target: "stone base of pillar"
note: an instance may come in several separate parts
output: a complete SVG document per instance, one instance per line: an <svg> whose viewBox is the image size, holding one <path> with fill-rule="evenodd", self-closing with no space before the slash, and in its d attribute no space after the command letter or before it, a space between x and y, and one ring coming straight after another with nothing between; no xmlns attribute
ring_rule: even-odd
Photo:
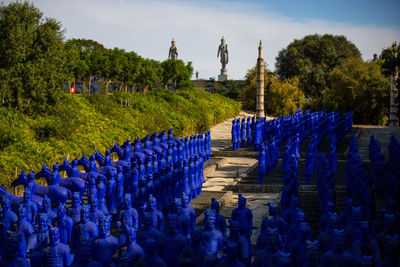
<svg viewBox="0 0 400 267"><path fill-rule="evenodd" d="M222 75L218 75L218 81L225 81L229 80L229 76L225 74L220 74Z"/></svg>

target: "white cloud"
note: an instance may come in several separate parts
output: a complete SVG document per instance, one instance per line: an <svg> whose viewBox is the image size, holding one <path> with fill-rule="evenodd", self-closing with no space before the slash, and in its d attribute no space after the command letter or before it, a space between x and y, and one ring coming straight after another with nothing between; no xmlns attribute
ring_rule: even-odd
<svg viewBox="0 0 400 267"><path fill-rule="evenodd" d="M209 1L188 2L145 0L70 0L66 1L56 0L34 0L34 4L48 17L53 17L60 21L66 29L66 38L84 38L96 40L109 48L117 47L136 52L142 56L159 60L167 59L171 38L175 38L179 52L179 58L185 61L192 61L195 71L199 71L201 78L217 77L221 66L216 56L221 36L224 36L228 44L230 61L227 66L230 77L238 80L244 77L247 70L256 64L258 41L263 39L264 57L270 69L274 69L275 59L279 50L286 47L293 39L316 33L323 34L327 33L340 35L344 35L360 49L364 59L371 59L374 53L380 53L381 49L390 45L395 40L400 40L400 28L370 26L357 26L349 24L317 20L296 21L286 17L262 10L256 4L236 3L229 4Z"/></svg>

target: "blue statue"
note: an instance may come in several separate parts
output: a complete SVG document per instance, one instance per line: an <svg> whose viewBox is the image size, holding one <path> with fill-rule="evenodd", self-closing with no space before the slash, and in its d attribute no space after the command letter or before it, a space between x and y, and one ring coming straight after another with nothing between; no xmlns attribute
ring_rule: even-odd
<svg viewBox="0 0 400 267"><path fill-rule="evenodd" d="M233 151L236 151L238 148L238 140L236 128L236 119L233 119L232 122L232 131L231 129L232 141Z"/></svg>
<svg viewBox="0 0 400 267"><path fill-rule="evenodd" d="M29 251L30 257L42 258L42 250L49 245L50 242L49 237L49 225L47 215L41 212L38 216L37 230L33 233L29 239L27 246L27 251Z"/></svg>
<svg viewBox="0 0 400 267"><path fill-rule="evenodd" d="M182 211L182 202L181 198L175 198L173 204L172 209L172 213L176 215L177 217L177 232L180 234L184 235L189 242L190 238L190 233L191 229L190 220Z"/></svg>
<svg viewBox="0 0 400 267"><path fill-rule="evenodd" d="M132 207L131 200L131 195L129 194L125 194L124 197L124 208L119 211L117 215L116 224L117 228L119 228L122 226L121 222L124 221L128 226L133 227L138 230L139 224L138 219L138 214L135 208Z"/></svg>
<svg viewBox="0 0 400 267"><path fill-rule="evenodd" d="M98 226L94 223L89 220L90 213L90 209L89 206L85 205L81 207L81 220L79 223L75 223L73 227L71 239L71 248L72 252L80 253L80 246L82 241L85 240L92 240L98 236L99 232Z"/></svg>
<svg viewBox="0 0 400 267"><path fill-rule="evenodd" d="M361 228L361 221L362 217L361 212L361 207L353 207L352 210L352 224L347 226L345 229L347 241L347 247L351 247L354 242L361 238L362 233Z"/></svg>
<svg viewBox="0 0 400 267"><path fill-rule="evenodd" d="M330 213L326 225L326 231L322 232L320 232L317 239L318 239L319 243L319 250L320 250L322 254L331 250L335 247L333 242L334 238L333 233L335 229L339 229L339 219L336 213Z"/></svg>
<svg viewBox="0 0 400 267"><path fill-rule="evenodd" d="M206 210L205 212L204 223L204 227L202 232L202 236L201 243L206 252L206 254L210 254L219 259L220 259L222 255L223 237L222 233L219 230L215 229L215 216L214 212L210 210Z"/></svg>
<svg viewBox="0 0 400 267"><path fill-rule="evenodd" d="M106 197L106 186L104 183L104 176L99 176L98 179L97 189L98 203L99 209L102 211L104 215L108 215L108 208L107 210L105 195Z"/></svg>
<svg viewBox="0 0 400 267"><path fill-rule="evenodd" d="M101 216L99 223L99 235L93 242L93 253L97 260L105 266L109 266L111 264L113 255L117 250L119 246L118 239L110 234L111 220L111 216Z"/></svg>
<svg viewBox="0 0 400 267"><path fill-rule="evenodd" d="M257 168L258 176L258 183L262 183L262 182L267 171L266 170L266 157L265 148L263 144L261 144L261 147L260 152L258 156L258 170Z"/></svg>
<svg viewBox="0 0 400 267"><path fill-rule="evenodd" d="M4 254L0 261L0 266L3 267L29 267L30 265L28 261L24 258L19 255L19 244L21 241L15 233L11 232L9 232L4 244L3 243L5 249Z"/></svg>
<svg viewBox="0 0 400 267"><path fill-rule="evenodd" d="M211 206L211 210L214 211L216 218L215 224L215 228L220 231L223 235L225 238L226 236L226 222L225 217L221 214L219 213L220 207L219 202L214 199L216 198L212 198L211 201L212 201Z"/></svg>
<svg viewBox="0 0 400 267"><path fill-rule="evenodd" d="M349 252L345 250L345 242L346 244L345 237L346 239L344 230L336 230L335 228L334 233L334 241L335 245L334 249L329 251L322 255L321 260L321 266L344 266L342 267L349 266L355 266L356 262L354 260L353 255Z"/></svg>
<svg viewBox="0 0 400 267"><path fill-rule="evenodd" d="M345 209L340 213L339 218L339 222L342 227L346 227L352 223L352 211L353 203L351 198L346 198L345 203Z"/></svg>
<svg viewBox="0 0 400 267"><path fill-rule="evenodd" d="M60 238L59 231L57 227L50 228L49 235L50 242L49 246L43 249L44 261L44 265L51 267L70 266L72 262L71 256L70 249L67 245L60 242Z"/></svg>
<svg viewBox="0 0 400 267"><path fill-rule="evenodd" d="M241 123L241 133L240 138L241 136L240 141L240 147L244 147L246 143L245 144L246 140L246 119L244 118L242 118Z"/></svg>
<svg viewBox="0 0 400 267"><path fill-rule="evenodd" d="M55 219L57 215L51 208L51 201L45 194L42 201L42 210L40 212L45 213L49 216L48 217L50 224Z"/></svg>
<svg viewBox="0 0 400 267"><path fill-rule="evenodd" d="M239 249L236 243L232 242L229 242L226 247L226 251L227 257L223 259L218 263L217 267L245 267L246 265L244 264L238 259L238 255L240 255ZM247 265L247 266L251 266L249 265Z"/></svg>
<svg viewBox="0 0 400 267"><path fill-rule="evenodd" d="M137 262L136 266L139 267L146 267L150 266L159 267L167 267L166 263L163 259L158 256L157 251L157 243L156 241L152 239L148 239L144 247L145 255L146 256L142 258Z"/></svg>
<svg viewBox="0 0 400 267"><path fill-rule="evenodd" d="M147 206L148 211L147 212L151 217L152 215L153 226L159 230L159 231L163 231L163 220L164 220L162 212L157 209L157 199L150 194L148 199Z"/></svg>
<svg viewBox="0 0 400 267"><path fill-rule="evenodd" d="M27 244L31 236L34 232L33 226L26 219L26 210L21 204L18 210L18 219L16 233L20 240L19 245L19 256L23 258L25 258Z"/></svg>
<svg viewBox="0 0 400 267"><path fill-rule="evenodd" d="M299 227L297 240L292 243L290 248L290 252L292 257L292 263L296 266L302 266L306 263L307 257L307 245L308 237L308 233L312 231L311 230L307 223L302 222L304 223L300 223Z"/></svg>
<svg viewBox="0 0 400 267"><path fill-rule="evenodd" d="M124 188L124 184L125 180L124 179L123 167L124 166L121 165L117 166L117 175L115 181L115 199L116 203L115 204L117 208L121 207L123 203ZM131 183L130 188L128 184L127 187L128 187L127 190L128 192L133 190L132 186L134 185L132 184ZM131 176L132 178L134 177L132 176Z"/></svg>
<svg viewBox="0 0 400 267"><path fill-rule="evenodd" d="M99 262L94 259L92 251L93 251L92 246L92 241L88 240L82 240L79 254L74 254L74 259L70 267L103 267L103 265Z"/></svg>
<svg viewBox="0 0 400 267"><path fill-rule="evenodd" d="M189 205L189 197L186 193L182 194L182 213L188 217L190 222L190 232L191 232L195 229L196 225L196 217L195 210L190 206Z"/></svg>
<svg viewBox="0 0 400 267"><path fill-rule="evenodd" d="M95 177L91 174L89 174L88 185L88 190L87 194L89 199L94 197L98 198L97 188L96 181Z"/></svg>
<svg viewBox="0 0 400 267"><path fill-rule="evenodd" d="M314 267L320 266L320 256L319 243L316 239L316 241L312 242L311 241L307 242L307 256L306 254L307 259L305 265L303 266L312 267L316 266Z"/></svg>
<svg viewBox="0 0 400 267"><path fill-rule="evenodd" d="M78 192L74 192L72 198L72 205L67 211L67 215L72 218L74 224L80 222L81 220L81 200L80 195Z"/></svg>
<svg viewBox="0 0 400 267"><path fill-rule="evenodd" d="M381 256L380 251L378 245L374 239L370 237L370 230L368 221L362 221L361 224L361 238L356 241L352 244L353 255L355 260L358 264L362 264L362 257L365 256L372 256L372 260L373 266L376 266L380 264L381 260Z"/></svg>
<svg viewBox="0 0 400 267"><path fill-rule="evenodd" d="M93 196L90 198L89 199L89 203L90 211L89 220L98 225L100 217L105 214L98 208L98 201L97 197Z"/></svg>
<svg viewBox="0 0 400 267"><path fill-rule="evenodd" d="M144 251L142 247L136 243L136 229L128 226L126 230L127 236L125 243L119 250L118 254L119 256L119 261L118 266L130 266L135 263L140 259L144 257L145 255Z"/></svg>
<svg viewBox="0 0 400 267"><path fill-rule="evenodd" d="M54 221L54 226L58 227L59 231L60 239L61 243L66 244L70 244L72 240L72 234L73 222L72 218L71 218L66 215L66 211L65 206L64 204L60 204L57 208L57 216Z"/></svg>
<svg viewBox="0 0 400 267"><path fill-rule="evenodd" d="M23 199L23 205L26 210L28 222L33 223L35 222L37 213L38 212L38 208L36 204L36 203L31 200L31 193L29 190L25 190L24 192Z"/></svg>
<svg viewBox="0 0 400 267"><path fill-rule="evenodd" d="M178 219L177 215L173 214L168 214L166 222L166 232L163 236L159 241L159 249L160 257L166 262L168 266L179 266L179 257L184 248L186 247L187 243L185 236L178 232Z"/></svg>
<svg viewBox="0 0 400 267"><path fill-rule="evenodd" d="M251 261L251 257L250 255L251 251L248 240L240 234L240 229L239 222L237 221L231 220L230 223L230 234L228 238L229 243L234 243L237 247L238 252L237 250L236 257L246 266L250 266Z"/></svg>
<svg viewBox="0 0 400 267"><path fill-rule="evenodd" d="M180 266L202 266L203 260L204 259L206 255L206 251L204 249L201 245L201 240L202 234L200 230L196 228L191 234L191 242L189 246L186 246L180 255L179 262Z"/></svg>
<svg viewBox="0 0 400 267"><path fill-rule="evenodd" d="M158 240L162 237L163 233L153 226L153 218L154 217L149 214L145 214L144 217L144 222L143 226L137 233L137 242L140 246L144 247L147 239L153 239L158 242Z"/></svg>
<svg viewBox="0 0 400 267"><path fill-rule="evenodd" d="M232 212L231 218L234 220L238 221L240 226L240 233L249 240L250 240L252 232L253 224L253 215L251 211L251 210L246 207L246 198L239 194L238 197L238 208L235 208Z"/></svg>
<svg viewBox="0 0 400 267"><path fill-rule="evenodd" d="M116 188L115 174L112 167L106 167L106 176L108 179L106 185L106 192L105 196L106 202L107 211L111 214L114 215L117 213L117 209Z"/></svg>
<svg viewBox="0 0 400 267"><path fill-rule="evenodd" d="M253 264L254 267L275 266L279 266L279 262L281 258L283 253L279 250L278 245L279 234L276 228L267 228L266 233L267 231L268 235L267 243L264 249L257 252L254 259Z"/></svg>
<svg viewBox="0 0 400 267"><path fill-rule="evenodd" d="M1 221L4 234L18 219L17 215L11 210L11 202L8 198L4 197L3 196L1 203L1 209L2 207L1 214ZM28 222L30 222L29 219Z"/></svg>

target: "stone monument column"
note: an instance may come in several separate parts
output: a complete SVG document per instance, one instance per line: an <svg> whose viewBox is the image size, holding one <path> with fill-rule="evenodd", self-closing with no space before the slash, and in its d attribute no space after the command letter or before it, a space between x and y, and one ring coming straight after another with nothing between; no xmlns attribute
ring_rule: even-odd
<svg viewBox="0 0 400 267"><path fill-rule="evenodd" d="M396 66L394 71L391 76L391 84L390 103L389 127L399 127L398 108L398 102L397 104L398 96L398 88L396 88L396 82L398 78L398 66ZM397 44L395 41L395 46L394 57L397 58L398 56L398 49Z"/></svg>
<svg viewBox="0 0 400 267"><path fill-rule="evenodd" d="M261 39L259 45L258 49L257 70L257 88L256 109L256 116L257 118L261 118L265 116L264 109L264 61L262 53L262 43Z"/></svg>

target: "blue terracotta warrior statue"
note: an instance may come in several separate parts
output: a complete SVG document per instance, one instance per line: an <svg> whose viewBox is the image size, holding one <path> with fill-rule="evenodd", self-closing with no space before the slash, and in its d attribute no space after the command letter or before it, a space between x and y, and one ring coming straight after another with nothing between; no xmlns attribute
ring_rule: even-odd
<svg viewBox="0 0 400 267"><path fill-rule="evenodd" d="M152 239L148 239L144 247L145 255L146 256L142 258L137 262L136 266L139 267L146 267L150 266L155 267L167 267L167 265L163 259L158 256L157 251L157 243L156 241Z"/></svg>
<svg viewBox="0 0 400 267"><path fill-rule="evenodd" d="M57 216L54 221L54 226L58 227L59 231L60 239L61 243L68 244L68 245L71 243L72 237L73 220L69 217L66 214L65 204L60 204L57 208Z"/></svg>
<svg viewBox="0 0 400 267"><path fill-rule="evenodd" d="M98 226L94 223L89 220L90 213L90 209L88 205L83 205L81 211L81 220L79 223L75 223L73 227L72 236L71 248L72 252L74 252L79 253L80 249L80 245L83 240L92 240L98 236L99 232Z"/></svg>
<svg viewBox="0 0 400 267"><path fill-rule="evenodd" d="M179 257L181 253L187 244L186 240L184 236L178 232L178 219L177 215L173 214L168 214L166 222L166 232L163 237L159 241L159 249L160 257L166 262L168 266L179 266Z"/></svg>
<svg viewBox="0 0 400 267"><path fill-rule="evenodd" d="M103 265L99 262L95 260L92 251L93 251L92 246L92 241L87 240L83 240L81 243L80 252L79 254L75 254L74 259L71 266L69 267L103 267Z"/></svg>
<svg viewBox="0 0 400 267"><path fill-rule="evenodd" d="M68 216L72 218L74 224L80 222L81 220L81 200L79 192L74 192L72 198L72 207L68 208L67 212Z"/></svg>
<svg viewBox="0 0 400 267"><path fill-rule="evenodd" d="M238 258L242 264L246 266L250 266L251 260L250 251L251 253L248 240L240 234L240 230L239 223L238 221L231 220L230 223L230 234L228 238L229 242L234 243L237 247L238 252L237 250L236 258Z"/></svg>
<svg viewBox="0 0 400 267"><path fill-rule="evenodd" d="M268 233L267 243L265 247L265 249L258 251L253 262L253 266L255 267L274 266L280 266L279 263L281 259L283 252L279 250L278 246L279 234L276 228L267 228L266 232Z"/></svg>
<svg viewBox="0 0 400 267"><path fill-rule="evenodd" d="M105 266L109 266L112 262L112 258L114 254L117 250L119 246L118 239L110 234L111 220L111 216L101 216L99 223L99 237L94 240L93 245L93 254L96 259Z"/></svg>
<svg viewBox="0 0 400 267"><path fill-rule="evenodd" d="M142 247L136 243L136 229L131 227L127 227L126 231L126 235L127 237L125 243L119 250L118 255L119 253L119 261L118 266L130 266L135 263L145 255Z"/></svg>
<svg viewBox="0 0 400 267"><path fill-rule="evenodd" d="M247 117L246 124L246 141L247 145L251 145L251 121L250 123L251 118L249 117Z"/></svg>
<svg viewBox="0 0 400 267"><path fill-rule="evenodd" d="M222 255L223 237L222 233L219 230L215 229L215 214L214 212L210 210L206 210L205 212L204 223L204 228L202 232L202 238L201 243L203 248L205 249L206 253L212 255L217 258L220 259Z"/></svg>
<svg viewBox="0 0 400 267"><path fill-rule="evenodd" d="M253 225L253 215L251 211L251 210L246 207L246 198L239 194L238 197L239 197L238 204L238 208L235 208L232 212L232 220L235 220L239 222L241 234L248 239L252 238L251 237Z"/></svg>
<svg viewBox="0 0 400 267"><path fill-rule="evenodd" d="M204 259L206 255L206 251L204 249L201 244L202 233L199 229L195 229L191 234L191 242L189 246L186 246L180 255L179 262L180 266L203 266L203 259Z"/></svg>
<svg viewBox="0 0 400 267"><path fill-rule="evenodd" d="M51 208L51 200L46 196L48 195L44 195L43 199L42 200L42 213L46 213L48 216L49 222L51 223L55 219L57 215Z"/></svg>
<svg viewBox="0 0 400 267"><path fill-rule="evenodd" d="M37 230L32 235L28 242L27 249L28 250L32 260L32 257L38 258L42 258L42 249L49 245L50 242L49 237L49 225L47 215L43 213L39 213L38 219Z"/></svg>
<svg viewBox="0 0 400 267"><path fill-rule="evenodd" d="M106 167L106 172L107 176L106 177L108 178L106 186L106 196L105 194L107 211L111 214L115 215L117 212L117 208L116 187L115 174L112 168L110 167Z"/></svg>
<svg viewBox="0 0 400 267"><path fill-rule="evenodd" d="M161 231L163 231L163 220L164 220L162 212L157 209L157 199L150 194L148 199L147 206L148 210L147 212L151 217L152 215L153 225L154 227Z"/></svg>
<svg viewBox="0 0 400 267"><path fill-rule="evenodd" d="M31 200L31 193L29 190L25 190L24 192L23 201L23 206L25 207L27 215L27 219L30 223L34 223L36 218L36 213L37 215L38 209L36 203Z"/></svg>
<svg viewBox="0 0 400 267"><path fill-rule="evenodd" d="M1 220L2 225L2 229L4 232L5 233L8 229L8 228L12 226L12 224L16 222L18 219L17 215L11 210L11 202L8 198L4 197L3 196L1 203L1 208L2 208L1 212L1 216L2 222ZM28 220L28 222L30 222L31 223L32 222Z"/></svg>
<svg viewBox="0 0 400 267"><path fill-rule="evenodd" d="M44 265L51 267L64 267L70 266L72 261L71 256L70 249L67 245L60 242L59 231L57 227L52 227L49 232L50 241L50 245L43 250L44 260Z"/></svg>
<svg viewBox="0 0 400 267"><path fill-rule="evenodd" d="M226 247L226 251L227 257L223 259L219 262L217 266L220 267L239 267L252 266L249 264L247 265L243 264L243 262L239 260L240 253L240 249L237 244L233 242L229 242Z"/></svg>
<svg viewBox="0 0 400 267"><path fill-rule="evenodd" d="M0 261L0 266L3 267L29 267L30 265L28 261L24 258L19 255L19 243L21 242L18 238L16 234L12 232L8 232L8 235L5 241L6 242L1 245L5 247L4 255Z"/></svg>
<svg viewBox="0 0 400 267"><path fill-rule="evenodd" d="M18 210L18 219L16 232L19 239L20 239L19 246L19 256L25 258L27 244L31 236L34 232L34 230L32 226L26 219L26 210L21 204Z"/></svg>
<svg viewBox="0 0 400 267"><path fill-rule="evenodd" d="M195 210L190 206L189 205L189 197L186 193L182 194L182 213L188 217L190 222L190 232L191 232L195 229L196 225L196 217Z"/></svg>
<svg viewBox="0 0 400 267"><path fill-rule="evenodd" d="M153 218L154 217L149 214L145 214L144 217L144 222L143 226L137 233L137 242L140 246L144 247L147 239L153 239L158 242L158 241L163 235L163 233L153 226Z"/></svg>
<svg viewBox="0 0 400 267"><path fill-rule="evenodd" d="M213 211L214 211L216 218L215 224L215 228L220 231L225 238L226 236L226 222L225 217L221 214L219 213L220 207L219 202L214 199L216 198L212 198L211 209Z"/></svg>
<svg viewBox="0 0 400 267"><path fill-rule="evenodd" d="M97 197L93 196L90 198L89 199L89 203L90 211L89 220L98 225L100 217L103 215L104 215L103 212L98 209L98 201Z"/></svg>
<svg viewBox="0 0 400 267"><path fill-rule="evenodd" d="M356 262L354 260L353 255L349 252L345 250L346 243L345 239L346 239L344 230L336 230L335 228L334 233L334 249L323 254L321 258L321 266L341 266L345 267L356 266Z"/></svg>
<svg viewBox="0 0 400 267"><path fill-rule="evenodd" d="M172 207L172 213L176 215L177 215L177 232L185 236L188 241L190 240L190 233L191 229L190 224L190 218L187 217L182 211L182 202L181 198L175 198Z"/></svg>
<svg viewBox="0 0 400 267"><path fill-rule="evenodd" d="M231 132L232 140L233 151L236 151L238 147L238 140L236 128L236 119L233 119L232 122L232 128Z"/></svg>
<svg viewBox="0 0 400 267"><path fill-rule="evenodd" d="M103 212L104 215L108 215L108 208L107 210L105 195L106 197L106 187L104 179L105 177L101 175L98 178L97 190L98 202L99 209Z"/></svg>
<svg viewBox="0 0 400 267"><path fill-rule="evenodd" d="M131 195L129 194L125 194L124 197L124 208L119 211L117 216L116 223L117 228L120 228L122 225L122 221L124 221L128 226L133 227L137 230L139 225L138 222L138 214L135 208L132 207L131 200Z"/></svg>

